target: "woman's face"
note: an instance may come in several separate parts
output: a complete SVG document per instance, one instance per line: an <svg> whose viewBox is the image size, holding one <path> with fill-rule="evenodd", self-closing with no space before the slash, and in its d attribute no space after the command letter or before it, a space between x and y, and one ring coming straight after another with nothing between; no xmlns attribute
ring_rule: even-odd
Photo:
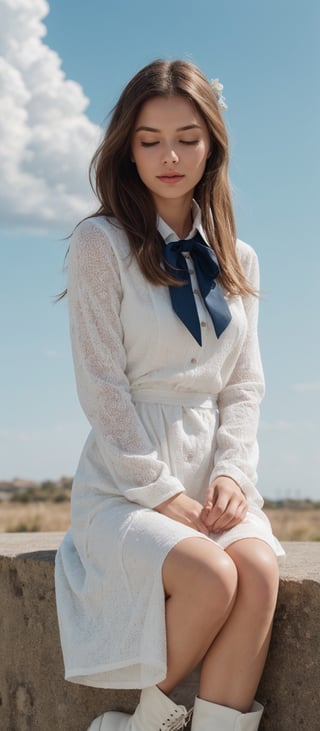
<svg viewBox="0 0 320 731"><path fill-rule="evenodd" d="M136 122L132 140L132 159L136 166L139 176L152 195L156 209L161 202L161 209L166 201L192 199L195 187L202 177L210 151L210 138L205 122L190 101L181 95L167 97L155 97L149 100L143 105Z"/></svg>

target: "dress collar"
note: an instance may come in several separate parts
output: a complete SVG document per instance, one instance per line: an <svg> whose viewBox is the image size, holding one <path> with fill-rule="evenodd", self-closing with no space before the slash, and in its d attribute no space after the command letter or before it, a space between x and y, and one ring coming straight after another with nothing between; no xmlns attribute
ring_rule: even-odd
<svg viewBox="0 0 320 731"><path fill-rule="evenodd" d="M187 240L193 237L198 230L204 240L208 244L207 238L203 229L201 221L201 210L196 200L193 199L192 204L192 211L193 225L191 230L185 238ZM165 244L171 243L179 240L179 238L173 229L158 215L157 220L157 228L160 234L164 240Z"/></svg>

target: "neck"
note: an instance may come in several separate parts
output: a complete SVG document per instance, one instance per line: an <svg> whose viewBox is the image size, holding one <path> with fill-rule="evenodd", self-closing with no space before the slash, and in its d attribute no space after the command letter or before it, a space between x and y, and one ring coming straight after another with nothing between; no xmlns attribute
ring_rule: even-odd
<svg viewBox="0 0 320 731"><path fill-rule="evenodd" d="M157 212L162 219L170 226L180 239L184 239L189 233L192 227L192 198L188 197L188 199L182 201L172 200L155 200Z"/></svg>

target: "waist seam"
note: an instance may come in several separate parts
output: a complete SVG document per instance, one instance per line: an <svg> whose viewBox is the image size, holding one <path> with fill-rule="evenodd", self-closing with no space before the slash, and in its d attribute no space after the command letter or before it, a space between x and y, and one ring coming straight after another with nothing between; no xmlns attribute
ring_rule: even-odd
<svg viewBox="0 0 320 731"><path fill-rule="evenodd" d="M138 403L152 403L162 405L178 405L184 407L197 407L213 409L217 407L217 395L203 392L177 391L170 389L132 389L130 391L133 402Z"/></svg>

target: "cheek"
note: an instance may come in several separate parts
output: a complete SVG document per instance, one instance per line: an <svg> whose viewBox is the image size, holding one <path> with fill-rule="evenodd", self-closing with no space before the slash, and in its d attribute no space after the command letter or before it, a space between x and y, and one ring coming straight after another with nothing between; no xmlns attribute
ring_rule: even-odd
<svg viewBox="0 0 320 731"><path fill-rule="evenodd" d="M202 152L203 158L205 161L205 163L210 155L210 147L209 143L204 143L203 145Z"/></svg>
<svg viewBox="0 0 320 731"><path fill-rule="evenodd" d="M148 167L142 159L138 157L135 161L137 171L141 179L144 180L148 178Z"/></svg>
<svg viewBox="0 0 320 731"><path fill-rule="evenodd" d="M208 153L207 149L204 147L200 150L198 150L192 162L193 165L195 170L203 172L205 168L207 161L208 157Z"/></svg>
<svg viewBox="0 0 320 731"><path fill-rule="evenodd" d="M139 153L135 159L135 165L137 173L140 179L145 186L149 188L152 184L153 176L150 164L150 161L146 161Z"/></svg>
<svg viewBox="0 0 320 731"><path fill-rule="evenodd" d="M194 164L199 165L200 165L207 160L209 153L209 146L203 141L198 145L192 148L190 146L190 161L193 159Z"/></svg>
<svg viewBox="0 0 320 731"><path fill-rule="evenodd" d="M144 164L143 154L141 154L141 148L136 148L138 147L133 146L132 151L132 159L136 166L137 171L141 177L142 174L143 176L143 172L145 168L145 162Z"/></svg>
<svg viewBox="0 0 320 731"><path fill-rule="evenodd" d="M135 163L139 168L143 168L145 164L145 150L142 146L137 143L133 143L132 146L132 158Z"/></svg>

